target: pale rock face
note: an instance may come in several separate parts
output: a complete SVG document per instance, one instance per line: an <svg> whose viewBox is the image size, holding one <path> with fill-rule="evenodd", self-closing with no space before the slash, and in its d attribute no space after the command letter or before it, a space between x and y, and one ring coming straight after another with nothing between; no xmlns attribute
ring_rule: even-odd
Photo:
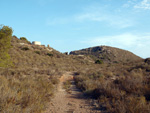
<svg viewBox="0 0 150 113"><path fill-rule="evenodd" d="M35 45L41 45L41 42L35 41L33 41L32 44Z"/></svg>
<svg viewBox="0 0 150 113"><path fill-rule="evenodd" d="M18 43L21 45L26 45L23 43Z"/></svg>

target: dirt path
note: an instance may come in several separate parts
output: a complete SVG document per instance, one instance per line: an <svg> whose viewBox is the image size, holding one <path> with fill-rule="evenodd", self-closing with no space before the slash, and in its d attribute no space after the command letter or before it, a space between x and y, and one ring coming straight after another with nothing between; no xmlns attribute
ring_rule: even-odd
<svg viewBox="0 0 150 113"><path fill-rule="evenodd" d="M92 100L90 103L90 100L85 99L82 93L79 89L76 88L73 78L73 74L70 72L65 73L60 79L60 82L58 86L58 90L55 95L55 96L51 101L51 102L46 112L44 113L100 113L100 111L94 109L95 107L96 106L92 105ZM71 84L72 83L70 90L71 88L71 93L67 93L63 87L63 82L67 81L65 80L71 80Z"/></svg>

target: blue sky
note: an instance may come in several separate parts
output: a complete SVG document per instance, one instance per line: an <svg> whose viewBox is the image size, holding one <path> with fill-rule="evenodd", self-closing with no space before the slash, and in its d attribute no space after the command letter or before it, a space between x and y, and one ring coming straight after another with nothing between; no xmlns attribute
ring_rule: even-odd
<svg viewBox="0 0 150 113"><path fill-rule="evenodd" d="M104 45L116 47L131 51L137 55L145 58L150 57L150 0L0 0L0 24L7 25L13 28L14 34L18 37L26 37L30 41L40 41L44 45L50 44L50 46L57 50L61 52L71 51L94 46Z"/></svg>

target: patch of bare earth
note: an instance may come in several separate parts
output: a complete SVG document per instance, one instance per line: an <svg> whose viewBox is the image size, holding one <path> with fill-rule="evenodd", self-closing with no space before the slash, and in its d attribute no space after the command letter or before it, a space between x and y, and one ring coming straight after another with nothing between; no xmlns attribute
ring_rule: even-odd
<svg viewBox="0 0 150 113"><path fill-rule="evenodd" d="M60 82L58 86L58 90L57 91L54 98L51 101L49 106L48 107L46 112L44 113L100 113L100 111L95 109L96 107L96 106L93 101L85 98L83 94L80 90L76 88L73 78L73 73L69 72L65 73L60 79ZM63 87L63 83L67 80L71 80L72 85L71 86L69 94Z"/></svg>

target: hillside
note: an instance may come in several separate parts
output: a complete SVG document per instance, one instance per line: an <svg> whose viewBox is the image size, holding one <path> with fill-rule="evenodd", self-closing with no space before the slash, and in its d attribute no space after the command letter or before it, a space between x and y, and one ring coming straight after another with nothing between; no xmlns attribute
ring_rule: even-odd
<svg viewBox="0 0 150 113"><path fill-rule="evenodd" d="M39 45L41 46L31 44L29 41L25 40L18 39L17 37L13 36L12 39L12 47L10 51L11 58L13 62L15 68L20 68L26 69L24 68L39 69L49 69L53 70L59 69L60 71L63 70L72 70L80 67L78 66L81 65L91 64L91 63L87 57L71 56L61 53L60 52L56 50L51 47L48 47L44 45Z"/></svg>
<svg viewBox="0 0 150 113"><path fill-rule="evenodd" d="M0 112L20 112L25 113L32 112L39 113L55 111L56 113L60 111L62 112L81 112L85 113L98 112L107 112L114 113L118 112L123 113L139 113L143 112L146 113L150 112L149 108L150 106L150 65L150 58L144 59L141 58L128 51L112 47L105 46L101 46L89 48L77 51L73 51L68 55L62 53L56 50L51 47L47 47L43 45L34 45L25 38L18 38L15 36L11 36L11 48L9 52L13 65L12 67L6 68L0 67L0 90L1 94L0 99ZM105 63L99 65L94 62L99 59Z"/></svg>
<svg viewBox="0 0 150 113"><path fill-rule="evenodd" d="M16 36L12 36L11 39L11 48L9 52L11 59L13 65L12 66L8 68L0 67L0 112L6 112L11 113L9 112L21 113L19 112L26 113L39 113L43 112L50 101L50 100L54 95L57 89L57 85L59 82L59 77L61 77L64 72L69 71L76 71L81 67L88 67L88 65L93 64L87 60L85 57L73 56L66 55L57 51L51 47L47 47L43 45L39 45L41 46L31 44L26 38L17 38Z"/></svg>
<svg viewBox="0 0 150 113"><path fill-rule="evenodd" d="M141 60L141 58L130 52L122 49L112 47L106 46L96 46L98 47L93 47L89 48L76 51L71 51L70 54L73 55L82 55L89 56L95 60L99 60L97 59L103 60L103 62L107 62L111 63L109 62L113 63L111 62L117 63L121 62L134 61Z"/></svg>

